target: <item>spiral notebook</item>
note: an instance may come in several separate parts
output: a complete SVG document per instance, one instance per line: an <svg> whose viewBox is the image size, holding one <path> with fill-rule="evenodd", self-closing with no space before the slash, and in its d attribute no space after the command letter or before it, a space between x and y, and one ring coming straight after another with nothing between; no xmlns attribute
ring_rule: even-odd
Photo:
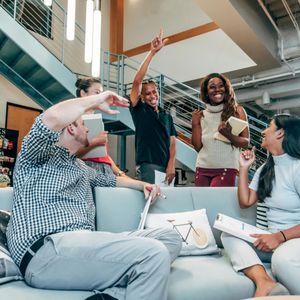
<svg viewBox="0 0 300 300"><path fill-rule="evenodd" d="M138 230L140 230L144 229L147 216L153 197L153 191L151 191L144 207L144 209L142 213L141 214L141 218L140 222L138 226Z"/></svg>

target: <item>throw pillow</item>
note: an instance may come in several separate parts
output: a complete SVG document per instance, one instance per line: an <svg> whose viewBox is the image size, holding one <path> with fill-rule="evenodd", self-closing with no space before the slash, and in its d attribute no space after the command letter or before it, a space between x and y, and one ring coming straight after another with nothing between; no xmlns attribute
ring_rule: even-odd
<svg viewBox="0 0 300 300"><path fill-rule="evenodd" d="M208 220L206 213L206 209L199 210L176 213L159 214L149 213L146 220L145 227L148 228L167 227L172 228L181 236L182 240L182 249L179 256L197 255L201 255L214 254L219 252L217 245L210 226Z"/></svg>
<svg viewBox="0 0 300 300"><path fill-rule="evenodd" d="M9 281L22 279L22 276L19 270L19 269L12 259L8 250L7 246L6 231L7 227L10 217L10 213L6 211L0 210L0 284L4 283Z"/></svg>

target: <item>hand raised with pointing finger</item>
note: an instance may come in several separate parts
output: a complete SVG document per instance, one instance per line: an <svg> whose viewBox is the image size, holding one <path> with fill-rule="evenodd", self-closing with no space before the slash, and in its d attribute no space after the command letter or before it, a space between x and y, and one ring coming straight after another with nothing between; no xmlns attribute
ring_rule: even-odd
<svg viewBox="0 0 300 300"><path fill-rule="evenodd" d="M158 35L151 41L151 51L155 53L159 51L162 47L164 47L167 41L168 41L167 37L166 39L162 39L163 34L163 30L161 28L160 31Z"/></svg>

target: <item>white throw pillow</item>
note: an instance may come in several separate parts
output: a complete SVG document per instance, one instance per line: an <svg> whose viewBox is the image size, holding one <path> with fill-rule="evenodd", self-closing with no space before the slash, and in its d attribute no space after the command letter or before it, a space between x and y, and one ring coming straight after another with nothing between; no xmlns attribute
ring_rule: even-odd
<svg viewBox="0 0 300 300"><path fill-rule="evenodd" d="M177 213L159 214L149 213L146 220L145 228L150 228L167 227L172 228L178 232L181 237L183 241L180 256L197 255L201 255L214 254L220 252L217 246L210 226L208 220L206 213L206 209L197 210Z"/></svg>

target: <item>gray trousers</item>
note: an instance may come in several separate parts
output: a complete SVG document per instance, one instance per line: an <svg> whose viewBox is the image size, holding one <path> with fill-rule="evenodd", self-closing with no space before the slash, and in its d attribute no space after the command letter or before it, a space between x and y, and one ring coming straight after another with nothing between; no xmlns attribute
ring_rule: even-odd
<svg viewBox="0 0 300 300"><path fill-rule="evenodd" d="M300 238L292 239L282 244L272 252L265 252L257 250L253 245L248 243L245 241L225 233L222 233L221 238L225 250L231 260L234 270L237 272L254 265L263 265L263 262L271 262L272 273L274 274L279 282L286 286L290 293L296 295L300 295L300 286L299 282L300 272Z"/></svg>
<svg viewBox="0 0 300 300"><path fill-rule="evenodd" d="M155 170L157 170L161 172L166 172L166 168L165 167L154 164L146 163L142 163L136 167L136 173L139 180L154 184L155 182Z"/></svg>
<svg viewBox="0 0 300 300"><path fill-rule="evenodd" d="M178 255L181 249L182 240L174 230L161 228L136 231L129 233L113 233L94 231L76 231L53 234L45 238L45 243L34 256L28 265L25 275L25 280L29 285L37 288L67 290L85 290L105 292L118 299L137 300L156 299L163 300L167 299L167 289L171 263Z"/></svg>
<svg viewBox="0 0 300 300"><path fill-rule="evenodd" d="M99 163L92 161L85 161L85 164L98 171L99 171L105 175L114 175L111 165L103 163Z"/></svg>

